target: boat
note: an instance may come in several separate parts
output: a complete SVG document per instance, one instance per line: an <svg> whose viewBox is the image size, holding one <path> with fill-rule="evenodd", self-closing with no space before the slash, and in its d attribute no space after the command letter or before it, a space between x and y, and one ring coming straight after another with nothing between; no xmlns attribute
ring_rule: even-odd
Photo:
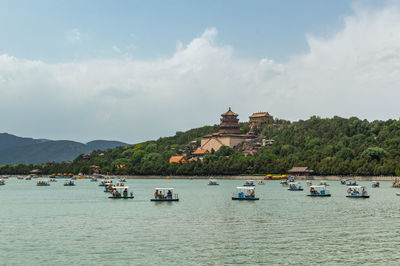
<svg viewBox="0 0 400 266"><path fill-rule="evenodd" d="M215 179L211 178L210 177L208 184L209 185L219 185Z"/></svg>
<svg viewBox="0 0 400 266"><path fill-rule="evenodd" d="M171 201L179 201L178 194L174 194L174 188L155 188L154 196L155 197L150 200L153 201L160 202Z"/></svg>
<svg viewBox="0 0 400 266"><path fill-rule="evenodd" d="M286 179L287 180L283 180L279 183L284 187L287 187L288 185L288 180Z"/></svg>
<svg viewBox="0 0 400 266"><path fill-rule="evenodd" d="M65 185L63 186L75 186L74 180L72 179L71 179L63 184Z"/></svg>
<svg viewBox="0 0 400 266"><path fill-rule="evenodd" d="M37 182L37 186L50 186L49 182L46 180L38 180Z"/></svg>
<svg viewBox="0 0 400 266"><path fill-rule="evenodd" d="M268 174L264 176L264 180L276 180L287 179L287 175L274 175Z"/></svg>
<svg viewBox="0 0 400 266"><path fill-rule="evenodd" d="M99 180L95 177L94 177L90 179L90 182L96 182Z"/></svg>
<svg viewBox="0 0 400 266"><path fill-rule="evenodd" d="M109 184L107 185L109 186L105 186L104 192L110 192L114 189L112 188L117 186L113 186L113 184L111 183ZM120 185L121 184L117 184L118 188Z"/></svg>
<svg viewBox="0 0 400 266"><path fill-rule="evenodd" d="M396 193L397 196L400 196L400 193Z"/></svg>
<svg viewBox="0 0 400 266"><path fill-rule="evenodd" d="M58 181L54 178L50 178L50 182L56 182Z"/></svg>
<svg viewBox="0 0 400 266"><path fill-rule="evenodd" d="M310 188L309 192L311 192L306 196L315 197L330 197L331 195L329 190L327 190L325 185L316 185L314 186L310 186Z"/></svg>
<svg viewBox="0 0 400 266"><path fill-rule="evenodd" d="M0 185L5 185L5 180L4 179L0 179Z"/></svg>
<svg viewBox="0 0 400 266"><path fill-rule="evenodd" d="M112 184L112 180L104 179L106 180L102 180L100 184L99 185L99 186L103 186L106 187L111 184Z"/></svg>
<svg viewBox="0 0 400 266"><path fill-rule="evenodd" d="M340 182L340 184L345 185L346 184L346 180L345 179L341 179Z"/></svg>
<svg viewBox="0 0 400 266"><path fill-rule="evenodd" d="M33 178L29 176L24 179L26 180L31 180Z"/></svg>
<svg viewBox="0 0 400 266"><path fill-rule="evenodd" d="M303 189L300 183L298 182L291 182L287 185L289 186L288 190L291 191L303 191Z"/></svg>
<svg viewBox="0 0 400 266"><path fill-rule="evenodd" d="M236 187L236 189L237 191L233 193L232 198L232 200L258 200L260 199L255 196L255 188L253 187Z"/></svg>
<svg viewBox="0 0 400 266"><path fill-rule="evenodd" d="M264 185L266 184L262 181L260 181L259 180L258 185Z"/></svg>
<svg viewBox="0 0 400 266"><path fill-rule="evenodd" d="M380 187L380 182L378 181L372 181L372 188L376 188Z"/></svg>
<svg viewBox="0 0 400 266"><path fill-rule="evenodd" d="M365 186L349 186L347 190L347 194L346 197L351 198L368 198L370 197L367 192L365 188Z"/></svg>
<svg viewBox="0 0 400 266"><path fill-rule="evenodd" d="M253 180L247 180L244 184L243 186L250 187L255 186L255 185Z"/></svg>
<svg viewBox="0 0 400 266"><path fill-rule="evenodd" d="M319 185L324 186L322 185L326 186L330 186L329 185L326 181L320 181Z"/></svg>
<svg viewBox="0 0 400 266"><path fill-rule="evenodd" d="M21 180L25 179L21 176L18 176L17 179Z"/></svg>
<svg viewBox="0 0 400 266"><path fill-rule="evenodd" d="M312 186L312 182L311 181L307 181L306 184L308 186Z"/></svg>
<svg viewBox="0 0 400 266"><path fill-rule="evenodd" d="M400 182L399 178L396 177L392 185L393 188L400 188Z"/></svg>
<svg viewBox="0 0 400 266"><path fill-rule="evenodd" d="M133 199L134 197L132 192L128 193L128 186L117 186L112 188L112 191L110 191L112 195L107 198L116 199Z"/></svg>
<svg viewBox="0 0 400 266"><path fill-rule="evenodd" d="M354 180L347 180L346 183L347 186L358 186L357 182Z"/></svg>
<svg viewBox="0 0 400 266"><path fill-rule="evenodd" d="M77 178L75 177L71 177L71 180L77 180Z"/></svg>
<svg viewBox="0 0 400 266"><path fill-rule="evenodd" d="M122 178L118 180L121 182L127 182L127 179L126 178Z"/></svg>

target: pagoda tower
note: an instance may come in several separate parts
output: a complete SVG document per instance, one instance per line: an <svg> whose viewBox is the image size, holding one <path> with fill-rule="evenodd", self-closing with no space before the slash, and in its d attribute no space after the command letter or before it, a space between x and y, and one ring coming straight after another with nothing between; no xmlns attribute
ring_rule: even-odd
<svg viewBox="0 0 400 266"><path fill-rule="evenodd" d="M221 120L219 132L221 134L241 134L238 116L239 115L235 113L231 110L230 106L227 112L222 114L221 117L220 122Z"/></svg>

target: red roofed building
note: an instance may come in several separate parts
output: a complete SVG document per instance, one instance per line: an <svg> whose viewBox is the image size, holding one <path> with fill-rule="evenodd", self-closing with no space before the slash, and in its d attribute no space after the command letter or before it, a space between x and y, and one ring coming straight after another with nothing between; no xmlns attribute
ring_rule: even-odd
<svg viewBox="0 0 400 266"><path fill-rule="evenodd" d="M169 163L186 163L188 162L186 158L183 156L171 156L169 160Z"/></svg>

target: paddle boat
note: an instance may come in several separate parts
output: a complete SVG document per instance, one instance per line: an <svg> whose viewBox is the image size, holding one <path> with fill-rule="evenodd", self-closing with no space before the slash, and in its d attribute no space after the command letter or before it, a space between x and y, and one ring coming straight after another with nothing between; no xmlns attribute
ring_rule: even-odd
<svg viewBox="0 0 400 266"><path fill-rule="evenodd" d="M308 186L312 186L312 182L311 181L307 181L306 184Z"/></svg>
<svg viewBox="0 0 400 266"><path fill-rule="evenodd" d="M25 179L21 176L18 176L17 179L21 180Z"/></svg>
<svg viewBox="0 0 400 266"><path fill-rule="evenodd" d="M65 185L63 186L75 186L74 180L72 179L71 179L63 184Z"/></svg>
<svg viewBox="0 0 400 266"><path fill-rule="evenodd" d="M284 187L287 187L288 185L288 180L283 180L279 183Z"/></svg>
<svg viewBox="0 0 400 266"><path fill-rule="evenodd" d="M255 186L254 181L252 180L247 180L243 186L247 186L250 187Z"/></svg>
<svg viewBox="0 0 400 266"><path fill-rule="evenodd" d="M77 180L77 177L71 177L71 180Z"/></svg>
<svg viewBox="0 0 400 266"><path fill-rule="evenodd" d="M260 181L259 180L258 185L264 185L266 184L262 181Z"/></svg>
<svg viewBox="0 0 400 266"><path fill-rule="evenodd" d="M340 182L340 184L345 185L346 184L346 180L345 179L341 179Z"/></svg>
<svg viewBox="0 0 400 266"><path fill-rule="evenodd" d="M400 188L400 182L399 178L396 177L392 185L393 188Z"/></svg>
<svg viewBox="0 0 400 266"><path fill-rule="evenodd" d="M347 190L347 194L346 197L351 198L368 198L370 197L367 192L365 188L365 186L349 186Z"/></svg>
<svg viewBox="0 0 400 266"><path fill-rule="evenodd" d="M400 196L400 193L396 193L397 196Z"/></svg>
<svg viewBox="0 0 400 266"><path fill-rule="evenodd" d="M325 181L320 181L319 185L322 186L329 186L329 184Z"/></svg>
<svg viewBox="0 0 400 266"><path fill-rule="evenodd" d="M37 182L37 186L50 186L49 182L46 180L38 180Z"/></svg>
<svg viewBox="0 0 400 266"><path fill-rule="evenodd" d="M126 178L123 178L119 179L119 182L127 182L127 179Z"/></svg>
<svg viewBox="0 0 400 266"><path fill-rule="evenodd" d="M31 180L33 178L29 176L24 179L26 180Z"/></svg>
<svg viewBox="0 0 400 266"><path fill-rule="evenodd" d="M90 179L90 182L96 182L99 180L95 177L94 177Z"/></svg>
<svg viewBox="0 0 400 266"><path fill-rule="evenodd" d="M303 189L300 183L298 182L291 182L288 184L289 186L288 190L291 191L303 191Z"/></svg>
<svg viewBox="0 0 400 266"><path fill-rule="evenodd" d="M232 200L259 200L259 198L255 197L255 189L254 187L248 188L250 187L236 187L236 189L237 191L233 193L232 198Z"/></svg>
<svg viewBox="0 0 400 266"><path fill-rule="evenodd" d="M50 178L50 182L56 182L58 181L54 178Z"/></svg>
<svg viewBox="0 0 400 266"><path fill-rule="evenodd" d="M347 180L346 183L347 186L357 186L358 185L356 181L354 180Z"/></svg>
<svg viewBox="0 0 400 266"><path fill-rule="evenodd" d="M155 188L154 197L151 201L163 202L166 201L179 201L178 194L174 194L174 188Z"/></svg>
<svg viewBox="0 0 400 266"><path fill-rule="evenodd" d="M329 190L327 190L325 185L318 185L314 186L310 186L310 188L309 192L311 192L306 196L315 197L330 197L331 195Z"/></svg>
<svg viewBox="0 0 400 266"><path fill-rule="evenodd" d="M4 179L0 179L0 185L5 185L5 180Z"/></svg>
<svg viewBox="0 0 400 266"><path fill-rule="evenodd" d="M3 176L2 179L8 179L8 176Z"/></svg>
<svg viewBox="0 0 400 266"><path fill-rule="evenodd" d="M378 181L372 181L372 188L376 188L380 187L380 182Z"/></svg>
<svg viewBox="0 0 400 266"><path fill-rule="evenodd" d="M110 185L111 183L112 185L112 180L105 179L104 181L103 179L99 185L100 186L106 187Z"/></svg>
<svg viewBox="0 0 400 266"><path fill-rule="evenodd" d="M208 185L219 185L215 179L211 178L210 178L208 182Z"/></svg>
<svg viewBox="0 0 400 266"><path fill-rule="evenodd" d="M128 186L116 186L112 188L112 191L110 191L112 195L107 198L116 199L133 199L134 197L132 192L128 193Z"/></svg>

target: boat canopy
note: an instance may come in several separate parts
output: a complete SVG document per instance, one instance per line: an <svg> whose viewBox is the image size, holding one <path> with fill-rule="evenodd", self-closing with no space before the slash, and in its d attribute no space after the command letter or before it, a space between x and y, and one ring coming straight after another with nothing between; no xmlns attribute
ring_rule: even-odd
<svg viewBox="0 0 400 266"><path fill-rule="evenodd" d="M127 189L130 187L126 186L115 186L111 188L115 189Z"/></svg>
<svg viewBox="0 0 400 266"><path fill-rule="evenodd" d="M348 186L348 188L357 189L365 188L365 186Z"/></svg>
<svg viewBox="0 0 400 266"><path fill-rule="evenodd" d="M237 190L253 190L256 188L252 187L236 187Z"/></svg>
<svg viewBox="0 0 400 266"><path fill-rule="evenodd" d="M174 190L174 188L155 188L155 190Z"/></svg>
<svg viewBox="0 0 400 266"><path fill-rule="evenodd" d="M324 185L314 185L310 186L310 188L326 188L326 186Z"/></svg>

